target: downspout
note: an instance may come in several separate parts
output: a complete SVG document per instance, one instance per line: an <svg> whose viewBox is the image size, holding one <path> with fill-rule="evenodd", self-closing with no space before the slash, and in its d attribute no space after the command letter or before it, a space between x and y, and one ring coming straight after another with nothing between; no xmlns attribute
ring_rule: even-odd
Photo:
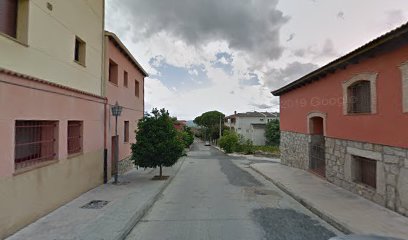
<svg viewBox="0 0 408 240"><path fill-rule="evenodd" d="M102 70L101 79L101 91L102 97L103 95L105 99L104 102L104 148L103 169L103 184L107 183L108 179L108 175L107 158L108 154L107 141L107 119L109 111L108 108L108 100L106 94L106 54L107 49L105 33L105 1L103 1L102 28L102 51L101 72Z"/></svg>

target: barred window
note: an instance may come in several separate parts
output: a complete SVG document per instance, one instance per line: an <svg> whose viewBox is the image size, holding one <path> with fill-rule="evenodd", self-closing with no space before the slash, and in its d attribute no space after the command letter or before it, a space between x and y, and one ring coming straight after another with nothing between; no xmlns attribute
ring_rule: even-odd
<svg viewBox="0 0 408 240"><path fill-rule="evenodd" d="M71 154L80 153L82 150L82 121L68 121L68 137L67 141L68 147L67 147L69 156Z"/></svg>
<svg viewBox="0 0 408 240"><path fill-rule="evenodd" d="M348 94L348 113L370 113L371 111L371 100L370 81L368 81L362 80L364 81L360 81L356 82L350 86L349 86L347 90Z"/></svg>
<svg viewBox="0 0 408 240"><path fill-rule="evenodd" d="M54 160L57 154L56 151L56 143L57 121L16 121L15 126L15 170L19 169L29 167L37 164L43 162L47 161Z"/></svg>
<svg viewBox="0 0 408 240"><path fill-rule="evenodd" d="M376 188L376 175L377 177L376 170L376 160L369 159L363 157L353 156L355 162L354 167L355 165L355 182L364 184L373 188Z"/></svg>

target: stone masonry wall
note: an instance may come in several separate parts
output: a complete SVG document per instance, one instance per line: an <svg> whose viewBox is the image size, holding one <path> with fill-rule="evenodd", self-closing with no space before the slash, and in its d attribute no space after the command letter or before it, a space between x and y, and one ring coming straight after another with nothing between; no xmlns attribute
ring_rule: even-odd
<svg viewBox="0 0 408 240"><path fill-rule="evenodd" d="M408 149L398 148L375 144L352 141L336 139L326 137L326 150L326 174L327 180L352 192L360 195L379 204L408 217ZM375 189L371 187L358 183L354 181L355 171L354 167L355 163L354 156L358 156L376 160L376 170L377 180Z"/></svg>
<svg viewBox="0 0 408 240"><path fill-rule="evenodd" d="M281 131L281 141L280 145L281 159L282 164L306 170L309 168L309 146L310 136L305 134L297 133L293 132Z"/></svg>
<svg viewBox="0 0 408 240"><path fill-rule="evenodd" d="M119 172L118 170L119 175L125 174L127 172L133 169L134 168L134 164L132 160L131 161L130 157L128 157L118 162Z"/></svg>

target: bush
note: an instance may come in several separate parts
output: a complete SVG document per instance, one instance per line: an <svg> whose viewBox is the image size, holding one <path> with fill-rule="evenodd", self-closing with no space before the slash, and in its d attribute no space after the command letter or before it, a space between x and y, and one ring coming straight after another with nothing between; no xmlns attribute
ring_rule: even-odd
<svg viewBox="0 0 408 240"><path fill-rule="evenodd" d="M266 144L272 146L279 146L280 142L280 123L278 119L274 119L276 120L273 120L268 123L267 123L265 131Z"/></svg>
<svg viewBox="0 0 408 240"><path fill-rule="evenodd" d="M219 143L220 147L226 151L227 153L231 153L234 152L238 144L239 139L236 133L235 132L225 131L223 136L220 138Z"/></svg>

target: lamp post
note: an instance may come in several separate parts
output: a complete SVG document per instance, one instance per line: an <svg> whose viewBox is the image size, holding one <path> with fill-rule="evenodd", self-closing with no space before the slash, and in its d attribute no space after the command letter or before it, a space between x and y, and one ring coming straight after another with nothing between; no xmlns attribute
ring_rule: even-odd
<svg viewBox="0 0 408 240"><path fill-rule="evenodd" d="M118 170L119 150L117 127L117 120L118 118L121 114L122 110L122 106L119 105L117 101L114 106L111 107L112 114L115 118L115 141L114 145L115 151L114 157L115 167L114 184L117 184L118 182Z"/></svg>

